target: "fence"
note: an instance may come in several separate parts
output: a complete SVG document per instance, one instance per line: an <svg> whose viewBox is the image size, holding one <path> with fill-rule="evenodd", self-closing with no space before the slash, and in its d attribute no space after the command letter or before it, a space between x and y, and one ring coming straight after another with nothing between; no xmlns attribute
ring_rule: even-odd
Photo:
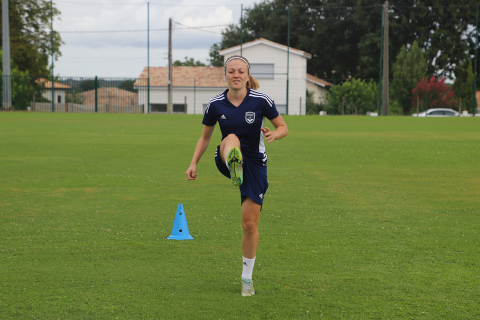
<svg viewBox="0 0 480 320"><path fill-rule="evenodd" d="M146 91L139 93L134 86L136 81L143 81L143 79L113 78L67 78L57 77L54 82L41 77L19 76L2 76L2 83L11 83L11 96L6 99L11 101L11 106L3 107L3 111L20 111L24 110L43 112L86 113L90 112L107 113L142 113L147 112L147 103ZM1 91L2 99L5 93ZM144 82L148 83L148 79Z"/></svg>
<svg viewBox="0 0 480 320"><path fill-rule="evenodd" d="M289 1L274 0L250 5L171 5L143 3L92 3L60 2L56 4L61 14L52 17L52 25L45 25L52 35L58 35L64 43L52 41L52 47L59 47L63 54L57 60L50 56L52 74L73 75L92 81L93 75L116 76L135 81L142 77L153 83L160 81L149 72L157 68L167 68L170 49L176 66L195 67L206 66L221 68L223 61L222 51L240 46L240 52L246 56L255 67L266 70L271 77L260 78L261 90L271 95L283 113L294 114L317 113L324 110L329 114L393 114L404 115L434 107L445 107L477 114L476 91L480 67L477 63L479 5L469 1L458 3L440 0L433 5L412 4L407 1L380 4L376 1L366 1L364 6L352 6L347 1L329 2ZM200 113L208 99L203 96L224 89L225 85L199 85L203 76L186 74L182 75L184 82L191 82L188 93L179 79L173 78L173 111L192 113ZM167 100L155 84L147 91L144 86L137 88L138 106L143 105L144 112L164 112ZM78 97L72 95L64 106L54 99L52 110L82 110L86 112L92 109L93 104L75 101ZM96 112L123 112L128 103L101 102L96 98ZM287 59L271 52L271 44L266 43L253 52L248 46L262 38L288 51ZM20 110L34 101L32 93L27 93L28 104L12 91L12 106ZM304 52L305 63L295 63L298 51ZM38 99L42 94L37 89L36 102L49 103ZM12 34L12 43L21 43L20 39ZM65 77L56 77L59 83L67 84ZM36 110L48 110L46 106L37 105ZM173 19L173 28L169 30L169 17ZM12 54L15 63L16 54Z"/></svg>

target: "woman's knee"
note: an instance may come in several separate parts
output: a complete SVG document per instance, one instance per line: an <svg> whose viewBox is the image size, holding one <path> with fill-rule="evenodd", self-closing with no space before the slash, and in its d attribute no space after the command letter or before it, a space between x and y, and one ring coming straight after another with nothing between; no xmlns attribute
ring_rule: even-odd
<svg viewBox="0 0 480 320"><path fill-rule="evenodd" d="M231 133L232 134L227 135L223 140L222 142L227 143L233 143L238 142L239 144L239 139L235 134Z"/></svg>
<svg viewBox="0 0 480 320"><path fill-rule="evenodd" d="M247 220L243 221L242 225L244 233L253 233L257 231L258 227L258 223L253 219L251 220Z"/></svg>

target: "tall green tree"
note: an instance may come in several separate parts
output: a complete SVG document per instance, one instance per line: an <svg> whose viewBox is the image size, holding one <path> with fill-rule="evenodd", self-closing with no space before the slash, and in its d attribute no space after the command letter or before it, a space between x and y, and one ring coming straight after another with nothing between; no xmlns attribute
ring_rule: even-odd
<svg viewBox="0 0 480 320"><path fill-rule="evenodd" d="M394 64L393 65L393 80L391 84L391 88L392 98L395 98L399 103L402 108L405 115L409 115L412 105L411 101L412 97L412 91L420 80L426 76L427 67L427 63L421 48L418 46L417 41L414 41L410 49L408 52L406 46L402 46Z"/></svg>
<svg viewBox="0 0 480 320"><path fill-rule="evenodd" d="M379 75L380 58L382 10L383 0L264 0L245 11L243 24L244 42L262 37L286 45L288 28L288 14L284 10L291 4L291 16L290 43L292 47L311 53L312 57L307 66L307 72L328 79L339 78L346 79L350 77L366 79L378 79ZM427 63L427 73L453 79L455 67L474 53L474 28L476 3L472 0L460 0L453 2L446 0L417 0L413 5L411 0L397 0L389 9L390 32L389 51L391 57L396 57L403 45L410 46L416 40L424 52ZM229 27L216 47L217 51L240 43L240 30L239 25ZM390 71L394 61L390 58Z"/></svg>
<svg viewBox="0 0 480 320"><path fill-rule="evenodd" d="M49 66L52 52L50 30L51 12L53 12L53 18L57 20L61 12L55 6L51 7L51 2L43 0L9 0L9 12L11 51L11 56L14 57L14 64L11 68L18 68L19 71L29 71L30 75L49 76ZM61 56L60 47L63 43L59 33L53 30L53 49L54 59L56 60ZM4 36L0 33L0 42Z"/></svg>
<svg viewBox="0 0 480 320"><path fill-rule="evenodd" d="M210 65L216 67L223 66L224 58L219 53L220 50L238 45L241 43L241 36L240 38L241 28L234 24L230 24L226 29L222 31L222 39L220 43L216 43L212 45L209 52L210 58ZM247 42L255 39L254 36L248 35L246 31L248 29L244 29L243 36L243 42Z"/></svg>
<svg viewBox="0 0 480 320"><path fill-rule="evenodd" d="M34 90L34 84L33 79L29 75L29 71L21 71L16 67L12 67L10 76L11 90L11 99L13 108L20 110L26 110L30 103L30 98L32 97ZM3 70L1 70L4 66L0 66L0 74L0 79L3 79ZM3 90L0 90L0 101L4 100L3 99ZM3 59L3 50L0 50L0 60ZM13 59L10 59L13 66L14 64Z"/></svg>
<svg viewBox="0 0 480 320"><path fill-rule="evenodd" d="M398 0L389 8L393 11L390 15L391 37L391 47L396 53L403 44L411 43L416 39L420 46L424 50L427 61L427 74L453 79L456 66L474 55L474 42L475 28L470 27L476 22L476 8L477 2L472 0L459 0L454 2L445 0L427 0L416 1L414 6L410 0Z"/></svg>
<svg viewBox="0 0 480 320"><path fill-rule="evenodd" d="M456 78L454 83L452 87L455 92L457 100L462 99L462 109L472 111L473 93L473 84L474 76L473 71L472 64L471 60L456 68Z"/></svg>

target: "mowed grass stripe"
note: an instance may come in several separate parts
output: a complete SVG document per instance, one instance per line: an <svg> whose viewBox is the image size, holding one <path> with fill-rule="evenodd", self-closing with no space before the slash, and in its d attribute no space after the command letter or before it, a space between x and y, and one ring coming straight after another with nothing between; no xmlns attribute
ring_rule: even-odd
<svg viewBox="0 0 480 320"><path fill-rule="evenodd" d="M299 319L420 318L430 319L449 318L475 319L480 313L480 282L478 275L480 126L479 118L421 119L406 117L285 117L291 134L284 139L267 145L270 184L260 222L261 239L254 274L256 296L249 298L240 297L241 247L240 201L238 191L217 171L213 159L214 151L221 139L218 126L209 147L199 164L197 181L187 181L185 173L202 130L201 116L166 115L0 113L0 235L0 318L90 318L121 319L284 318ZM196 239L188 241L167 241L178 203L184 204L191 235Z"/></svg>

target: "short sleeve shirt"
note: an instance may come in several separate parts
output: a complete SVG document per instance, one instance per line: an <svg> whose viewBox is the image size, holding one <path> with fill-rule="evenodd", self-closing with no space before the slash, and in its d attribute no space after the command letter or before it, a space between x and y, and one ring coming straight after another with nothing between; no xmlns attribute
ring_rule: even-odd
<svg viewBox="0 0 480 320"><path fill-rule="evenodd" d="M209 126L214 126L218 121L222 135L222 140L230 134L234 134L240 139L242 153L255 159L262 159L265 155L265 148L263 134L260 129L264 126L265 117L270 120L275 118L279 115L274 102L269 95L248 88L248 92L241 104L237 107L230 103L227 97L228 89L219 95L211 99L206 109L202 124Z"/></svg>

